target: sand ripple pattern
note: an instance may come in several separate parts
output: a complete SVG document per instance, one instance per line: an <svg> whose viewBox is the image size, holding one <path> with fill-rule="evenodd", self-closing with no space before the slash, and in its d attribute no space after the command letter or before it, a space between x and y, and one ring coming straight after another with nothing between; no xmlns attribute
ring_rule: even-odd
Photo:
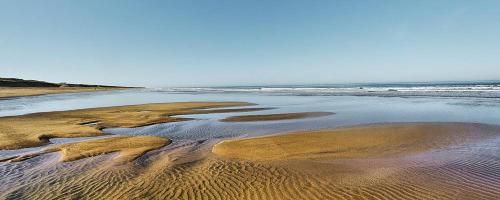
<svg viewBox="0 0 500 200"><path fill-rule="evenodd" d="M100 199L104 198L109 199L498 199L500 195L500 158L493 156L471 156L466 159L461 158L429 164L430 160L419 161L404 167L398 172L381 178L376 172L357 181L348 183L326 177L322 177L278 165L246 161L224 160L213 158L172 166L167 157L160 158L146 165L113 166L101 167L108 162L108 156L97 157L71 163L40 166L36 163L28 167L30 173L12 176L16 167L2 171L2 177L12 177L8 179L2 179L2 199L9 199ZM14 179L20 180L16 187L5 188L5 183Z"/></svg>
<svg viewBox="0 0 500 200"><path fill-rule="evenodd" d="M134 162L118 165L112 161L113 154L103 155L65 163L58 162L59 154L51 153L19 163L0 163L0 199L295 199L373 199L377 200L388 199L456 199L487 200L500 199L500 135L480 141L399 157L344 159L329 161L307 161L308 168L314 170L305 170L302 163L275 161L248 161L216 157L212 155L195 159L186 159L187 155L192 155L205 149L199 146L181 145L177 148L170 146L150 152ZM317 165L333 173L314 173L321 168L311 167Z"/></svg>

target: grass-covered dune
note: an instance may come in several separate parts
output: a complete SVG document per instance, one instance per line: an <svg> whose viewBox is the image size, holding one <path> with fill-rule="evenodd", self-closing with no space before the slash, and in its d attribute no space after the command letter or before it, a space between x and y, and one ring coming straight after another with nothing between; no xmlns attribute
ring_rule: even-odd
<svg viewBox="0 0 500 200"><path fill-rule="evenodd" d="M0 78L0 99L4 98L8 98L26 96L32 96L50 94L68 93L87 92L115 90L130 89L131 87L114 86L87 84L56 83L52 83L43 81L32 80L28 80L13 78Z"/></svg>

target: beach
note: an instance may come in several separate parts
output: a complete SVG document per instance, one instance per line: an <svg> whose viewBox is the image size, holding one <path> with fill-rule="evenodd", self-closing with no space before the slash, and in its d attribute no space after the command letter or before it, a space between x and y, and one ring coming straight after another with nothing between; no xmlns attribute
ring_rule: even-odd
<svg viewBox="0 0 500 200"><path fill-rule="evenodd" d="M50 199L71 198L94 199L353 199L496 199L500 194L500 147L500 124L490 123L497 120L495 113L500 112L490 101L475 105L463 100L430 98L424 99L365 97L327 97L290 97L284 102L281 96L264 96L233 94L223 96L207 94L174 94L161 92L133 90L105 95L92 94L93 102L100 102L90 108L80 101L82 97L65 94L48 102L45 96L30 97L33 108L53 102L65 102L68 109L64 110L26 113L26 108L13 109L18 115L0 117L0 176L0 199ZM442 115L431 114L431 109L455 114ZM113 106L106 106L109 95L113 96ZM170 102L140 104L144 102L156 102L175 98ZM478 117L475 113L484 113L487 109L491 114ZM10 99L3 102L20 102L24 99ZM462 116L473 120L478 122L460 120ZM201 100L194 102L185 101L194 98ZM386 109L389 103L393 109Z"/></svg>
<svg viewBox="0 0 500 200"><path fill-rule="evenodd" d="M500 1L269 1L29 1L0 1L0 166L0 200L129 200L452 200L500 200L500 28Z"/></svg>
<svg viewBox="0 0 500 200"><path fill-rule="evenodd" d="M214 146L213 152L217 155L238 160L247 160L265 165L278 166L302 175L295 178L300 184L319 184L313 186L317 199L356 199L360 198L401 199L494 199L500 195L498 161L498 149L492 151L478 148L485 144L498 145L500 141L500 127L481 124L447 123L387 124L363 126L328 130L307 131L254 138L223 141ZM284 193L292 193L294 188L281 188L273 193L278 198L284 198ZM291 195L306 199L312 197L299 193ZM289 176L287 173L274 176Z"/></svg>
<svg viewBox="0 0 500 200"><path fill-rule="evenodd" d="M127 88L118 88L96 87L30 87L15 88L11 87L0 87L0 99L13 98L17 97L30 96L44 95L49 94L72 93L90 92L105 91L125 89Z"/></svg>
<svg viewBox="0 0 500 200"><path fill-rule="evenodd" d="M154 124L187 120L187 119L171 117L175 115L226 112L233 112L253 110L260 110L260 108L246 109L233 109L203 110L203 109L250 105L252 105L247 103L233 102L188 102L184 103L147 104L141 105L101 108L81 110L57 112L41 113L11 117L4 117L0 118L0 149L17 149L42 145L52 138L59 138L82 137L96 136L104 134L101 130L105 128L116 127L136 127Z"/></svg>

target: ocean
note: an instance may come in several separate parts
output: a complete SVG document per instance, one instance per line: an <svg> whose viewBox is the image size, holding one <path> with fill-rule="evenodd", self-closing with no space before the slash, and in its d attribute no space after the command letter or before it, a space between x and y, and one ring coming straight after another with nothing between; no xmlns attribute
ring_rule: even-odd
<svg viewBox="0 0 500 200"><path fill-rule="evenodd" d="M305 85L284 85L262 86L242 86L220 87L189 87L167 88L157 88L157 90L178 93L256 93L282 95L317 96L376 96L393 97L416 96L458 97L471 97L494 98L500 98L500 81L476 81L474 82L423 82L401 83L375 83L353 84L333 84Z"/></svg>

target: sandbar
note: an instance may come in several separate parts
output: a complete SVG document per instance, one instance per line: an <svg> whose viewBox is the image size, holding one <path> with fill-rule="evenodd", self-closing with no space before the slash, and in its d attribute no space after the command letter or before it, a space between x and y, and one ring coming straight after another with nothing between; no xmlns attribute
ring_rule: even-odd
<svg viewBox="0 0 500 200"><path fill-rule="evenodd" d="M253 111L262 110L267 108L245 108L223 109L207 109L210 108L220 108L236 106L247 106L255 104L240 102L188 102L184 103L163 103L97 108L55 112L37 113L18 116L4 117L0 117L0 150L4 149L17 149L21 148L39 146L47 143L49 138L66 137L86 137L103 135L102 129L113 127L136 127L160 123L189 120L185 118L175 117L175 115L183 115L234 112Z"/></svg>
<svg viewBox="0 0 500 200"><path fill-rule="evenodd" d="M455 123L416 123L414 124L403 124L375 125L335 129L307 131L253 138L224 141L214 146L213 152L219 155L235 158L254 160L311 159L363 158L370 157L380 157L426 151L438 148L461 144L489 136L494 136L500 133L498 127L481 124Z"/></svg>
<svg viewBox="0 0 500 200"><path fill-rule="evenodd" d="M299 112L297 113L282 113L278 114L256 115L249 115L233 116L222 119L219 121L226 122L246 122L267 121L287 120L296 119L310 118L326 116L335 114L336 113L328 112Z"/></svg>

